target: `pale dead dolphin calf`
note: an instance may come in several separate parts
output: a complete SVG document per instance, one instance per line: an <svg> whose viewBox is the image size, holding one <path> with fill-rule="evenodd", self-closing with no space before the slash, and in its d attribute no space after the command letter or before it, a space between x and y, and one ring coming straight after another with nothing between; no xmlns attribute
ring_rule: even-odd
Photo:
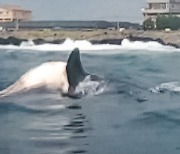
<svg viewBox="0 0 180 154"><path fill-rule="evenodd" d="M71 53L66 64L66 62L59 61L53 62L48 62L44 63L39 66L29 70L28 72L21 76L19 80L16 81L16 82L0 92L0 97L3 97L8 96L13 94L27 91L33 89L35 89L43 87L50 89L59 90L63 97L64 96L68 96L72 98L81 98L81 94L75 92L76 86L85 79L86 76L89 76L90 80L93 81L98 81L102 79L95 75L91 75L85 72L82 66L80 59L79 49L75 48Z"/></svg>

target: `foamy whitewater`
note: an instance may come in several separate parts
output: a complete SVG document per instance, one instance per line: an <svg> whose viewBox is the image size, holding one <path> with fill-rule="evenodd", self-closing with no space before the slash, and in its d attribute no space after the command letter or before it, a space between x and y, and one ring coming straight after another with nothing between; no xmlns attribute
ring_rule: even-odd
<svg viewBox="0 0 180 154"><path fill-rule="evenodd" d="M70 51L77 47L78 48L81 50L85 50L85 51L89 50L93 51L106 50L114 50L118 49L125 50L140 50L159 51L164 51L169 52L176 51L180 51L180 50L170 46L164 46L161 44L155 41L145 42L138 41L134 41L132 42L127 39L124 39L120 45L102 44L94 45L89 42L90 41L84 40L72 40L68 38L61 44L53 44L47 43L40 45L35 45L33 41L31 40L30 40L26 42L22 42L20 46L10 45L0 45L1 50L2 49L6 49L25 50L31 50L50 51L62 51L66 50Z"/></svg>
<svg viewBox="0 0 180 154"><path fill-rule="evenodd" d="M60 92L56 89L39 88L22 92L9 96L0 99L0 154L76 154L74 153L100 154L179 154L180 150L180 140L179 136L180 132L180 72L179 68L180 64L180 50L169 46L164 46L156 42L148 42L144 43L139 41L131 42L127 39L123 40L121 45L115 45L105 44L93 45L89 42L85 40L74 41L68 38L63 44L52 44L34 45L33 41L24 42L19 46L0 46L0 90L4 89L15 82L24 74L33 68L35 68L43 63L55 61L62 61L66 62L71 51L76 47L80 48L82 65L88 73L97 75L104 79L100 82L92 81L88 77L76 87L76 93L82 93L83 97L80 99L73 99L61 96ZM37 74L33 81L39 78L36 76L46 76L49 74L45 66L34 74Z"/></svg>

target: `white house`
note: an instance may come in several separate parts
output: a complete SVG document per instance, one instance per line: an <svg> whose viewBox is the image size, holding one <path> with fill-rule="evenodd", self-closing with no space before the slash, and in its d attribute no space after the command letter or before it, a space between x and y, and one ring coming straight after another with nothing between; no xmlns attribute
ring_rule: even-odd
<svg viewBox="0 0 180 154"><path fill-rule="evenodd" d="M32 19L32 11L24 9L19 6L13 5L3 5L1 6L0 4L0 22L11 22L17 20L24 21L28 21Z"/></svg>
<svg viewBox="0 0 180 154"><path fill-rule="evenodd" d="M142 11L143 14L145 19L144 20L148 19L149 18L156 20L157 16L160 15L168 15L170 14L175 15L180 17L180 0L147 0L148 6L147 8L143 8Z"/></svg>

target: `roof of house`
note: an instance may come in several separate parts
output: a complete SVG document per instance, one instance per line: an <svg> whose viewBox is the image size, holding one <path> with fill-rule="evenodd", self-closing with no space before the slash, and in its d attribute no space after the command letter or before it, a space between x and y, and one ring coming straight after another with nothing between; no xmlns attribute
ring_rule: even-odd
<svg viewBox="0 0 180 154"><path fill-rule="evenodd" d="M12 11L16 10L17 11L23 11L32 12L32 11L25 9L24 9L21 7L17 5L0 5L0 9L1 8Z"/></svg>

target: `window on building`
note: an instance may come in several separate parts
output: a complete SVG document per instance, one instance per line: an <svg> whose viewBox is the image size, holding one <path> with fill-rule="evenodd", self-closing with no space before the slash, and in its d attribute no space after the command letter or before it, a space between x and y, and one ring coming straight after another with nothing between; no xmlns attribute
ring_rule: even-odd
<svg viewBox="0 0 180 154"><path fill-rule="evenodd" d="M166 3L150 3L149 5L149 9L166 9Z"/></svg>
<svg viewBox="0 0 180 154"><path fill-rule="evenodd" d="M166 9L166 3L160 3L159 5L160 9Z"/></svg>
<svg viewBox="0 0 180 154"><path fill-rule="evenodd" d="M153 4L151 2L149 5L149 9L152 9L153 8Z"/></svg>
<svg viewBox="0 0 180 154"><path fill-rule="evenodd" d="M11 19L9 18L5 18L6 21L11 21Z"/></svg>
<svg viewBox="0 0 180 154"><path fill-rule="evenodd" d="M172 3L171 8L175 8L175 7Z"/></svg>

